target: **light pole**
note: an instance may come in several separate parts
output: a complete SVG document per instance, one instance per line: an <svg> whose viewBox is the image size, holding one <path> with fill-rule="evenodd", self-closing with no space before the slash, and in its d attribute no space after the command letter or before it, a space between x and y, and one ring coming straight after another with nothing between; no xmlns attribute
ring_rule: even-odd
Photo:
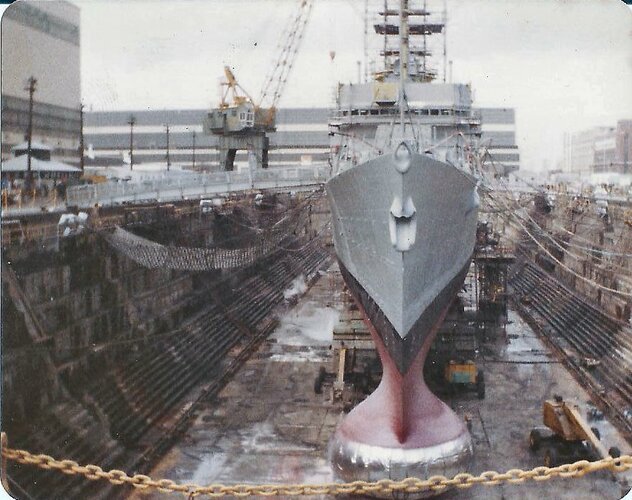
<svg viewBox="0 0 632 500"><path fill-rule="evenodd" d="M169 139L169 135L170 131L169 124L165 124L166 130L166 153L167 171L171 170L170 169L170 151L169 146L170 148Z"/></svg>
<svg viewBox="0 0 632 500"><path fill-rule="evenodd" d="M133 170L133 128L136 122L136 118L132 115L131 115L127 123L130 125L130 170Z"/></svg>
<svg viewBox="0 0 632 500"><path fill-rule="evenodd" d="M630 149L629 136L630 135L628 131L625 131L623 138L623 173L625 174L629 173L629 153Z"/></svg>
<svg viewBox="0 0 632 500"><path fill-rule="evenodd" d="M84 121L83 122L84 116L84 106L82 103L80 106L80 142L79 146L80 158L80 168L83 173L84 171L84 135L83 131Z"/></svg>
<svg viewBox="0 0 632 500"><path fill-rule="evenodd" d="M33 96L36 89L37 80L32 75L28 80L28 85L23 89L29 92L29 111L27 137L27 167L26 188L30 189L33 180L32 169L32 143L33 121Z"/></svg>
<svg viewBox="0 0 632 500"><path fill-rule="evenodd" d="M196 133L197 132L193 131L192 136L192 168L195 169L196 151Z"/></svg>

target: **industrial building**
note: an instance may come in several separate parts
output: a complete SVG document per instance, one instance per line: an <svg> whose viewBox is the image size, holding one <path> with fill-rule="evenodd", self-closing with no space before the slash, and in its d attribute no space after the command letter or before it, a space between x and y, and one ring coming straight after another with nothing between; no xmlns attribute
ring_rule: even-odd
<svg viewBox="0 0 632 500"><path fill-rule="evenodd" d="M12 4L6 9L2 18L2 160L11 158L11 148L25 141L29 122L29 101L28 80L34 77L32 137L34 141L52 147L52 159L78 164L81 123L80 34L80 9L74 4L65 0L41 1L24 0Z"/></svg>
<svg viewBox="0 0 632 500"><path fill-rule="evenodd" d="M603 127L596 127L568 135L565 139L564 148L564 154L565 170L573 173L586 174L608 172L626 174L631 173L632 149L632 120L619 120L615 126Z"/></svg>
<svg viewBox="0 0 632 500"><path fill-rule="evenodd" d="M512 108L485 108L478 109L481 116L482 130L481 142L488 152L487 163L491 165L495 172L505 175L520 169L520 157L519 150L516 139L516 123L515 110Z"/></svg>
<svg viewBox="0 0 632 500"><path fill-rule="evenodd" d="M167 123L169 127L169 154L171 162L192 166L216 169L219 163L218 140L217 136L202 134L202 123L209 110L112 111L85 112L85 145L90 151L90 157L86 159L86 165L120 165L129 154L130 146L130 117L135 116L133 145L135 162L167 162ZM276 132L269 133L270 145L269 166L294 164L325 163L329 157L330 145L328 126L329 110L325 108L286 108L278 110L276 118ZM520 157L515 135L515 111L510 108L478 108L482 121L482 140L489 154L488 163L493 164L498 172L506 173L519 169ZM247 153L239 152L236 158L236 165L246 165Z"/></svg>
<svg viewBox="0 0 632 500"><path fill-rule="evenodd" d="M209 110L123 111L85 112L85 145L90 151L90 157L86 159L86 165L120 165L130 151L130 115L135 117L133 146L135 163L166 162L167 154L167 134L166 125L169 125L169 154L171 162L210 169L218 168L219 157L217 136L203 134L202 123ZM329 140L327 128L328 109L288 108L278 110L276 132L269 133L270 147L269 165L325 163L329 154ZM246 152L237 154L236 162L238 166L247 162Z"/></svg>

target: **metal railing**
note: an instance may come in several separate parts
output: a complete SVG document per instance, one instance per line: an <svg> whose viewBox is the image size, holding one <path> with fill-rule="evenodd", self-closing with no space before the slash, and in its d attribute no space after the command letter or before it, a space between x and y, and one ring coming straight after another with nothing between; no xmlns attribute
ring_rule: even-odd
<svg viewBox="0 0 632 500"><path fill-rule="evenodd" d="M466 124L481 125L482 117L480 110L467 110L461 111L454 108L436 109L422 109L414 108L406 113L411 119L420 120L425 124L431 123L452 124ZM368 108L355 108L351 109L347 108L334 109L329 112L328 122L337 124L342 121L348 122L366 118L377 119L383 119L384 122L389 122L395 117L399 117L399 107L386 107Z"/></svg>
<svg viewBox="0 0 632 500"><path fill-rule="evenodd" d="M291 167L262 170L251 172L216 172L166 177L138 182L112 182L70 187L67 192L67 206L90 207L96 204L102 206L133 202L156 200L162 202L196 198L223 193L253 189L301 188L323 184L330 174L328 165L319 165L307 167Z"/></svg>

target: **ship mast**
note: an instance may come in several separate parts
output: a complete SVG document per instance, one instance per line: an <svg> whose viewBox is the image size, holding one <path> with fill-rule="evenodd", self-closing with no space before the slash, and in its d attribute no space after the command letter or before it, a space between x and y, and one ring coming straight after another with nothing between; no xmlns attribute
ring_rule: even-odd
<svg viewBox="0 0 632 500"><path fill-rule="evenodd" d="M399 35L399 60L400 58L399 79L400 86L399 93L399 105L402 139L404 138L405 132L405 121L404 117L405 109L405 83L408 76L408 72L409 54L408 56L409 42L408 15L408 0L400 0L400 10L399 14L400 20Z"/></svg>
<svg viewBox="0 0 632 500"><path fill-rule="evenodd" d="M445 26L445 14L442 20L433 20L428 10L428 0L398 0L398 8L389 8L389 0L384 0L384 5L382 11L378 13L383 19L374 24L375 32L384 37L382 53L384 68L374 73L375 79L380 82L386 81L391 82L394 93L392 102L398 99L398 108L402 139L405 137L405 132L408 106L406 93L407 83L431 83L437 76L436 70L429 65L427 60L431 53L428 40L429 36L442 33ZM395 18L399 16L399 22L389 22L390 18ZM397 126L394 122L392 130ZM392 43L388 43L389 36ZM399 46L394 46L397 41Z"/></svg>
<svg viewBox="0 0 632 500"><path fill-rule="evenodd" d="M384 70L388 69L388 36L384 35L383 42L383 62ZM388 16L388 0L384 0L383 21L383 33L386 34L387 30ZM377 32L377 27L376 30Z"/></svg>
<svg viewBox="0 0 632 500"><path fill-rule="evenodd" d="M432 82L436 77L436 71L428 65L427 59L431 54L428 37L437 34L441 34L445 25L445 18L441 21L434 21L428 18L432 14L427 9L427 1L423 0L422 7L410 8L411 0L399 0L399 8L388 9L388 1L385 0L384 7L380 14L383 20L373 25L377 34L384 36L384 45L382 51L384 66L383 70L376 73L375 76L377 80L395 79L398 65L400 71L402 63L409 69L404 75L406 80L418 82ZM391 47L387 42L387 38L396 34L399 38L399 47ZM389 23L389 17L396 17L399 16L399 23ZM414 37L421 37L420 44L414 42L420 39ZM415 66L410 67L411 63Z"/></svg>

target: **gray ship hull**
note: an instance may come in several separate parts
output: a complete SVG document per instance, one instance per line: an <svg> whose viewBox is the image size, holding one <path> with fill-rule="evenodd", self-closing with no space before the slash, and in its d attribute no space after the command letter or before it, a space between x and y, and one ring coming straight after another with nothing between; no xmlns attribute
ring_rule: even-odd
<svg viewBox="0 0 632 500"><path fill-rule="evenodd" d="M334 243L343 276L352 293L361 304L401 373L406 373L428 335L463 284L474 248L479 199L474 178L456 167L436 160L427 155L419 155L401 147L393 154L384 155L332 177L326 186L332 213Z"/></svg>

